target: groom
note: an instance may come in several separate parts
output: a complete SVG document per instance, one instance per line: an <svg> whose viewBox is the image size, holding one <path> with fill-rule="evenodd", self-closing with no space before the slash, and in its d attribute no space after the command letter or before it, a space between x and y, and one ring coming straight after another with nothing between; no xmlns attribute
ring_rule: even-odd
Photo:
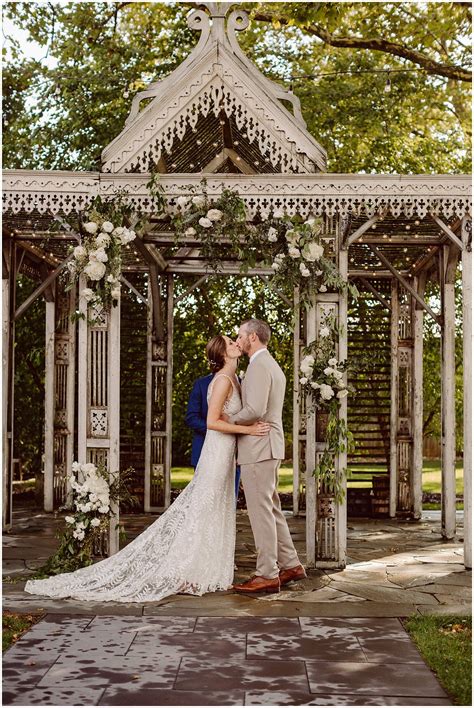
<svg viewBox="0 0 474 708"><path fill-rule="evenodd" d="M238 442L238 457L249 516L257 552L256 575L247 582L234 586L234 591L242 593L279 592L280 587L292 581L306 577L305 571L299 560L284 516L281 509L278 491L278 470L284 455L284 438L282 422L282 413L286 383L285 375L267 349L271 333L269 324L257 319L249 319L241 324L236 342L241 351L249 357L249 363L242 387L242 409L228 418L231 423L249 425L261 419L271 424L270 435L260 437L248 435L240 436Z"/></svg>

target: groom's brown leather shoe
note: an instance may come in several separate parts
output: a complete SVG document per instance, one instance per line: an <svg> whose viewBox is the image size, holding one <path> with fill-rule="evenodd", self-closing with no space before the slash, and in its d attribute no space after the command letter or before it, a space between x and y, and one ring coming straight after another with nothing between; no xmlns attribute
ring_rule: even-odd
<svg viewBox="0 0 474 708"><path fill-rule="evenodd" d="M256 576L241 584L237 584L233 586L234 591L238 593L250 593L254 594L263 592L268 593L278 593L280 590L280 582L278 577L270 579L260 576Z"/></svg>
<svg viewBox="0 0 474 708"><path fill-rule="evenodd" d="M281 587L285 585L290 582L300 580L308 577L303 566L299 565L292 568L280 570L279 577Z"/></svg>

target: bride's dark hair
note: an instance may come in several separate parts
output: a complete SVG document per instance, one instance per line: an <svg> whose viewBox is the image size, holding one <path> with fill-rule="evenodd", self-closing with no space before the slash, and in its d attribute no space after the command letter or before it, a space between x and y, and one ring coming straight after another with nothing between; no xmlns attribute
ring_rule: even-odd
<svg viewBox="0 0 474 708"><path fill-rule="evenodd" d="M223 335L216 335L210 340L206 346L206 353L212 373L216 373L224 367L227 348L227 344Z"/></svg>

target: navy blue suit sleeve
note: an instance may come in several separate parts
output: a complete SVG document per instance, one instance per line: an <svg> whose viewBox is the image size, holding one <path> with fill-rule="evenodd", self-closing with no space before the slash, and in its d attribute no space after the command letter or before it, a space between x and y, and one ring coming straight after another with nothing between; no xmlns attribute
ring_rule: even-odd
<svg viewBox="0 0 474 708"><path fill-rule="evenodd" d="M186 425L194 431L205 435L207 431L207 417L203 417L202 403L199 382L196 381L191 392L187 408L185 419Z"/></svg>

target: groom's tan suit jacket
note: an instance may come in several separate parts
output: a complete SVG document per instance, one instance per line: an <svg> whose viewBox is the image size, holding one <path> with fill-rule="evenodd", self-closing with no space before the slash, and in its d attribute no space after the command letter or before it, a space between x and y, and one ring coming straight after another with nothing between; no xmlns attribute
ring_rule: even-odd
<svg viewBox="0 0 474 708"><path fill-rule="evenodd" d="M269 423L271 428L268 436L241 435L238 439L238 449L237 462L242 465L273 459L280 460L284 459L285 453L284 437L282 421L282 413L286 384L286 378L282 370L268 350L264 350L257 354L248 367L242 386L242 409L237 413L230 416L230 422L242 425L251 424L261 419Z"/></svg>

